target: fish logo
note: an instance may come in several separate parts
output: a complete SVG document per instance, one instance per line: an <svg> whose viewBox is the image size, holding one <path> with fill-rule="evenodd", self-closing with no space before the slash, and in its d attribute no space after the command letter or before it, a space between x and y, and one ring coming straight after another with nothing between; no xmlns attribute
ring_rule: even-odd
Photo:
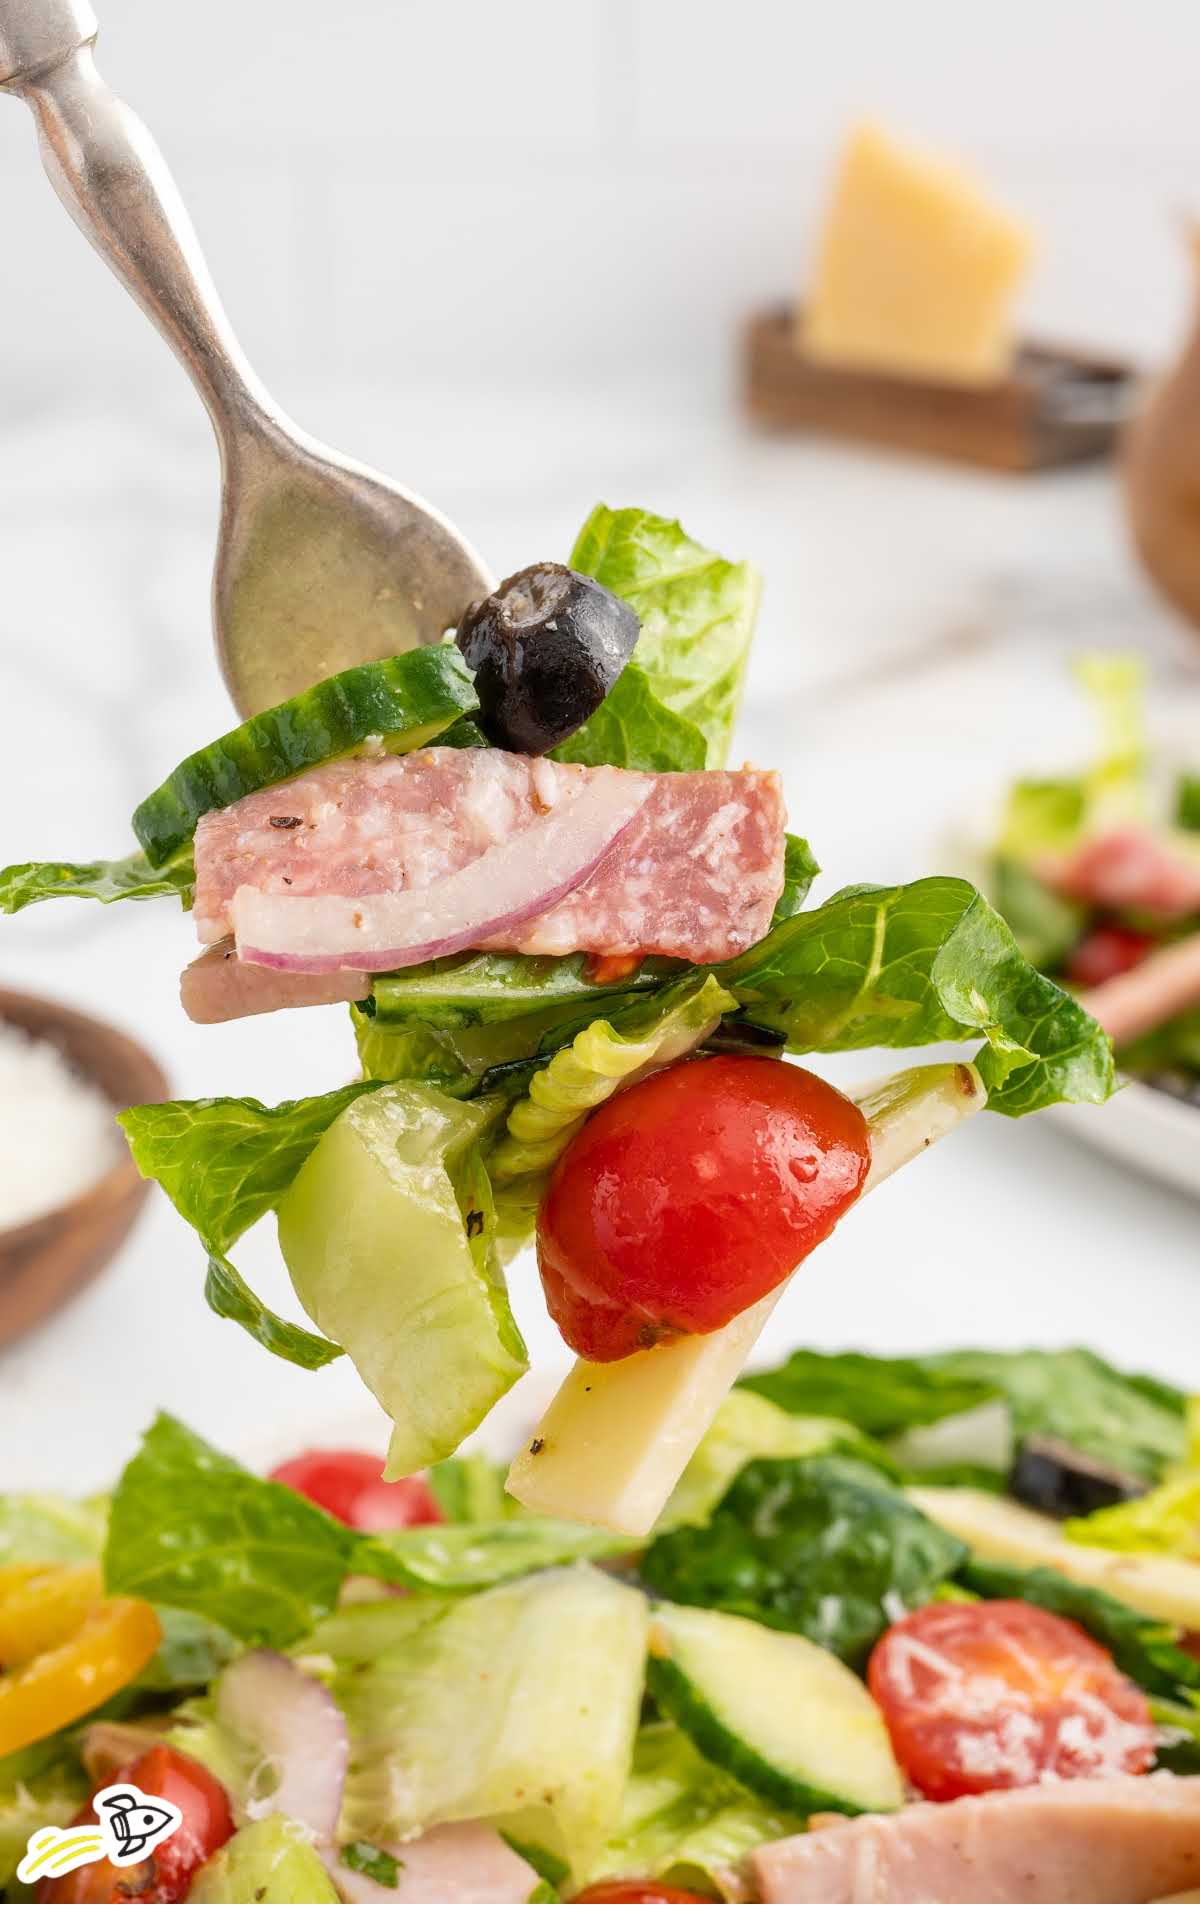
<svg viewBox="0 0 1200 1905"><path fill-rule="evenodd" d="M107 1859L116 1867L134 1865L178 1830L183 1821L180 1809L157 1795L147 1795L134 1786L120 1783L97 1791L91 1803L100 1823L65 1828L43 1827L31 1835L16 1875L25 1884L62 1875L84 1865Z"/></svg>

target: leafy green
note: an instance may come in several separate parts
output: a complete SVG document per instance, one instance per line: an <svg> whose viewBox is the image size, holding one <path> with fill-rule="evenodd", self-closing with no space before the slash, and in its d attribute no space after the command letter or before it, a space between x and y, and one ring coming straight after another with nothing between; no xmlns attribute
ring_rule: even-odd
<svg viewBox="0 0 1200 1905"><path fill-rule="evenodd" d="M733 564L689 539L678 522L633 508L615 510L598 504L582 527L569 566L595 578L630 604L640 616L641 630L634 661L626 667L617 690L635 668L634 685L622 698L624 719L615 726L605 715L612 695L569 745L572 759L615 759L597 751L607 737L626 747L667 748L660 709L682 719L700 733L707 752L698 759L672 760L670 766L720 766L726 757L738 708L761 587L756 572L746 563Z"/></svg>
<svg viewBox="0 0 1200 1905"><path fill-rule="evenodd" d="M1137 1076L1175 1070L1200 1072L1200 1006L1181 1013L1127 1045L1121 1047L1118 1056L1122 1070Z"/></svg>
<svg viewBox="0 0 1200 1905"><path fill-rule="evenodd" d="M1186 772L1180 775L1176 784L1174 817L1176 826L1190 832L1200 831L1200 773Z"/></svg>
<svg viewBox="0 0 1200 1905"><path fill-rule="evenodd" d="M587 1559L604 1559L630 1551L630 1540L596 1528L529 1515L484 1525L423 1525L361 1538L353 1552L353 1570L420 1593L469 1594L535 1571Z"/></svg>
<svg viewBox="0 0 1200 1905"><path fill-rule="evenodd" d="M318 1662L327 1657L339 1665L370 1661L405 1646L415 1630L441 1618L453 1603L451 1598L424 1593L399 1595L386 1594L382 1597L342 1602L334 1613L318 1623L311 1633L291 1650L306 1661Z"/></svg>
<svg viewBox="0 0 1200 1905"><path fill-rule="evenodd" d="M157 1651L134 1685L137 1692L162 1693L205 1687L240 1648L233 1635L203 1614L180 1607L161 1605L157 1607L163 1637Z"/></svg>
<svg viewBox="0 0 1200 1905"><path fill-rule="evenodd" d="M122 859L75 863L39 862L16 864L0 870L0 913L16 914L26 907L46 900L68 897L91 898L107 904L122 900L141 900L173 895L190 908L195 874L190 853L155 870L142 852L135 852Z"/></svg>
<svg viewBox="0 0 1200 1905"><path fill-rule="evenodd" d="M704 1759L684 1733L671 1722L663 1720L643 1725L638 1732L619 1826L600 1853L589 1877L648 1876L682 1888L726 1897L729 1874L755 1846L803 1830L803 1821L772 1809L728 1775Z"/></svg>
<svg viewBox="0 0 1200 1905"><path fill-rule="evenodd" d="M903 1048L980 1033L989 1043L977 1061L989 1091L989 1108L1015 1117L1055 1102L1104 1102L1115 1084L1110 1042L1077 1001L1034 970L1022 956L1008 927L969 882L939 876L900 887L848 887L819 907L786 920L741 957L716 968L717 975L756 1021L785 1032L791 1050L831 1052L877 1046Z"/></svg>
<svg viewBox="0 0 1200 1905"><path fill-rule="evenodd" d="M1034 965L1047 971L1059 968L1081 938L1088 915L1085 906L1058 895L1023 864L1010 858L1000 858L993 867L992 892L996 907L1011 928L1024 956Z"/></svg>
<svg viewBox="0 0 1200 1905"><path fill-rule="evenodd" d="M1018 865L1037 858L1043 853L1066 849L1072 845L1081 831L1086 813L1087 787L1081 778L1022 779L1011 786L1001 824L999 850L1003 858Z"/></svg>
<svg viewBox="0 0 1200 1905"><path fill-rule="evenodd" d="M218 1251L224 1251L275 1205L321 1137L348 1104L375 1086L368 1082L358 1082L324 1094L268 1106L256 1099L224 1097L133 1106L119 1115L140 1174L158 1181L187 1222Z"/></svg>
<svg viewBox="0 0 1200 1905"><path fill-rule="evenodd" d="M379 1885L392 1888L397 1887L402 1864L393 1854L365 1840L355 1840L340 1848L340 1861L352 1870L363 1875Z"/></svg>
<svg viewBox="0 0 1200 1905"><path fill-rule="evenodd" d="M1200 1661L1175 1644L1174 1629L1155 1621L1101 1590L1076 1583L1053 1568L1025 1569L973 1558L968 1560L956 1577L967 1588L988 1599L1020 1599L1075 1621L1111 1652L1120 1669L1149 1692L1177 1700L1200 1688Z"/></svg>
<svg viewBox="0 0 1200 1905"><path fill-rule="evenodd" d="M160 1413L123 1472L112 1500L105 1557L106 1582L111 1592L135 1595L203 1616L247 1643L286 1646L333 1609L358 1537L289 1488L256 1477L168 1415Z"/></svg>
<svg viewBox="0 0 1200 1905"><path fill-rule="evenodd" d="M807 1415L791 1413L744 1386L731 1392L722 1402L711 1425L689 1461L655 1527L658 1535L683 1524L705 1522L741 1469L754 1458L803 1456L832 1451L855 1455L890 1474L895 1473L885 1453L849 1423L819 1414Z"/></svg>
<svg viewBox="0 0 1200 1905"><path fill-rule="evenodd" d="M504 1485L505 1468L479 1453L456 1455L434 1465L428 1470L427 1481L446 1520L452 1523L485 1523L502 1521L523 1512L515 1499L506 1493Z"/></svg>
<svg viewBox="0 0 1200 1905"><path fill-rule="evenodd" d="M1125 1551L1173 1554L1192 1561L1200 1561L1200 1474L1193 1472L1168 1479L1143 1496L1064 1522L1064 1532L1069 1538L1085 1544Z"/></svg>
<svg viewBox="0 0 1200 1905"><path fill-rule="evenodd" d="M772 925L778 925L801 910L813 882L821 870L806 839L787 833L785 837L784 884L772 918Z"/></svg>
<svg viewBox="0 0 1200 1905"><path fill-rule="evenodd" d="M940 1353L919 1360L934 1377L991 1386L1008 1400L1018 1438L1035 1435L1061 1441L1104 1464L1152 1482L1183 1455L1186 1437L1185 1398L1181 1392L1144 1375L1119 1370L1089 1350L1075 1348L1058 1350L995 1351L970 1349Z"/></svg>
<svg viewBox="0 0 1200 1905"><path fill-rule="evenodd" d="M850 1458L818 1454L807 1458L757 1459L743 1467L705 1527L684 1526L657 1537L645 1554L640 1571L652 1590L665 1598L745 1616L769 1626L799 1633L857 1666L900 1607L917 1605L960 1568L968 1553L964 1544L929 1521L875 1471Z"/></svg>
<svg viewBox="0 0 1200 1905"><path fill-rule="evenodd" d="M281 1316L262 1301L250 1287L227 1256L210 1247L204 1291L207 1304L216 1315L236 1323L264 1348L297 1367L314 1370L325 1366L345 1353L340 1345Z"/></svg>
<svg viewBox="0 0 1200 1905"><path fill-rule="evenodd" d="M874 1356L858 1352L829 1353L803 1348L794 1351L779 1368L743 1376L741 1385L791 1413L803 1416L839 1417L868 1435L883 1437L959 1414L993 1398L998 1392L994 1382L963 1378L928 1368L929 1358Z"/></svg>
<svg viewBox="0 0 1200 1905"><path fill-rule="evenodd" d="M25 1853L29 1837L38 1829L50 1825L66 1826L88 1796L89 1783L79 1759L58 1735L43 1754L34 1748L0 1758L0 1896L26 1899L34 1895L22 1887L17 1890L15 1872Z"/></svg>
<svg viewBox="0 0 1200 1905"><path fill-rule="evenodd" d="M1155 1770L1164 1769L1180 1774L1200 1774L1200 1706L1153 1697L1149 1701L1151 1717L1161 1732L1155 1758Z"/></svg>
<svg viewBox="0 0 1200 1905"><path fill-rule="evenodd" d="M103 1498L80 1501L50 1494L0 1494L0 1567L27 1562L75 1562L98 1558L104 1545L108 1506Z"/></svg>
<svg viewBox="0 0 1200 1905"><path fill-rule="evenodd" d="M706 768L709 743L702 729L658 699L651 677L636 662L630 661L586 725L552 751L555 759L591 766L608 765L647 772L692 771Z"/></svg>
<svg viewBox="0 0 1200 1905"><path fill-rule="evenodd" d="M418 1022L421 1026L449 1030L495 1025L513 1019L525 1020L544 1013L544 1026L555 1024L554 1014L566 1008L597 1016L596 1008L633 991L654 990L664 978L681 970L680 962L646 961L631 977L612 984L597 984L588 978L589 955L577 954L563 957L467 952L375 978L371 1007L380 1026Z"/></svg>

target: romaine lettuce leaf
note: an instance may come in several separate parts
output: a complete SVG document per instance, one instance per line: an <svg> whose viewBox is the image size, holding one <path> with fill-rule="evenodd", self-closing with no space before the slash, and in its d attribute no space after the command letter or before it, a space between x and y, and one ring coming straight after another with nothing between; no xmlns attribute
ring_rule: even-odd
<svg viewBox="0 0 1200 1905"><path fill-rule="evenodd" d="M1185 772L1178 777L1175 793L1174 816L1175 826L1190 833L1200 831L1200 772Z"/></svg>
<svg viewBox="0 0 1200 1905"><path fill-rule="evenodd" d="M689 539L678 522L637 509L614 509L598 504L582 527L569 566L596 579L630 603L643 623L634 658L618 682L617 710L609 699L567 746L562 758L664 767L720 767L726 758L738 709L760 593L759 577L748 563L731 563ZM698 730L706 751L696 759L693 736ZM669 725L665 716L680 717L690 733ZM613 745L639 761L602 750ZM633 670L632 686L620 691Z"/></svg>
<svg viewBox="0 0 1200 1905"><path fill-rule="evenodd" d="M197 1436L170 1415L160 1413L122 1474L112 1499L104 1564L109 1592L134 1595L202 1616L251 1645L287 1646L334 1609L358 1537L289 1488L259 1478Z"/></svg>
<svg viewBox="0 0 1200 1905"><path fill-rule="evenodd" d="M604 1559L630 1551L629 1539L575 1523L524 1514L485 1525L431 1525L399 1529L360 1539L353 1553L352 1570L416 1592L443 1595L472 1593L539 1570L588 1559Z"/></svg>
<svg viewBox="0 0 1200 1905"><path fill-rule="evenodd" d="M814 880L821 870L806 839L787 833L785 839L784 884L772 918L772 926L778 925L801 910Z"/></svg>
<svg viewBox="0 0 1200 1905"><path fill-rule="evenodd" d="M740 1385L795 1415L840 1418L870 1436L885 1437L916 1426L924 1426L961 1413L995 1397L999 1392L994 1383L948 1375L928 1367L928 1359L874 1356L859 1352L824 1352L801 1347L776 1369L753 1372L742 1378Z"/></svg>
<svg viewBox="0 0 1200 1905"><path fill-rule="evenodd" d="M77 1500L50 1494L0 1494L0 1567L29 1562L73 1562L91 1560L103 1551L107 1518L107 1501L103 1498Z"/></svg>
<svg viewBox="0 0 1200 1905"><path fill-rule="evenodd" d="M175 895L185 907L190 907L195 876L190 853L155 870L140 851L118 860L101 860L85 863L22 863L0 869L0 913L16 914L26 907L50 899L66 897L92 898L106 904L125 899L139 900Z"/></svg>
<svg viewBox="0 0 1200 1905"><path fill-rule="evenodd" d="M1087 804L1087 788L1083 778L1019 779L1010 789L1001 821L999 841L999 854L1019 865L1034 860L1044 853L1066 850L1077 840L1083 828Z"/></svg>
<svg viewBox="0 0 1200 1905"><path fill-rule="evenodd" d="M995 862L990 893L1001 916L1007 921L1025 958L1040 969L1052 971L1059 968L1082 936L1088 915L1086 907L1054 892L1020 861L1003 857Z"/></svg>
<svg viewBox="0 0 1200 1905"><path fill-rule="evenodd" d="M634 661L628 663L602 703L581 729L553 750L553 759L590 766L607 765L646 772L692 771L706 768L709 744L701 728L663 703L657 696L650 676Z"/></svg>
<svg viewBox="0 0 1200 1905"><path fill-rule="evenodd" d="M807 1458L757 1459L743 1467L705 1526L683 1526L656 1537L643 1557L640 1574L654 1593L681 1603L714 1608L805 1636L857 1667L900 1608L920 1605L940 1582L956 1574L968 1556L965 1544L935 1525L873 1469L846 1456L816 1455Z"/></svg>
<svg viewBox="0 0 1200 1905"><path fill-rule="evenodd" d="M1172 1554L1191 1561L1200 1561L1200 1474L1192 1472L1166 1480L1144 1496L1065 1521L1063 1531L1069 1538L1088 1545L1127 1551Z"/></svg>
<svg viewBox="0 0 1200 1905"><path fill-rule="evenodd" d="M957 1577L969 1590L988 1599L1020 1599L1076 1622L1111 1652L1119 1668L1148 1692L1182 1700L1200 1689L1200 1661L1176 1644L1175 1630L1151 1619L1100 1589L1082 1585L1051 1568L1025 1569L971 1557Z"/></svg>
<svg viewBox="0 0 1200 1905"><path fill-rule="evenodd" d="M77 1755L55 1740L51 1754L38 1756L46 1762L31 1771L29 1751L0 1758L0 1894L6 1898L31 1898L35 1894L17 1882L15 1875L32 1833L45 1826L66 1826L88 1797L89 1782Z"/></svg>
<svg viewBox="0 0 1200 1905"><path fill-rule="evenodd" d="M505 1466L476 1451L451 1457L430 1467L427 1476L428 1484L446 1520L454 1524L472 1524L501 1522L526 1512L504 1488Z"/></svg>
<svg viewBox="0 0 1200 1905"><path fill-rule="evenodd" d="M595 983L588 978L589 955L577 954L560 957L468 952L375 978L371 1008L378 1025L407 1025L414 1020L427 1027L450 1030L487 1026L544 1015L548 1024L553 1024L552 1014L570 1009L595 1016L613 1000L634 991L653 990L681 969L681 961L646 960L636 973L616 983Z"/></svg>
<svg viewBox="0 0 1200 1905"><path fill-rule="evenodd" d="M670 1721L660 1720L642 1726L637 1736L619 1826L600 1853L589 1877L649 1876L687 1890L726 1897L743 1895L730 1889L730 1880L741 1859L758 1845L804 1830L804 1822L774 1810L701 1756L688 1738Z"/></svg>
<svg viewBox="0 0 1200 1905"><path fill-rule="evenodd" d="M215 1314L240 1326L263 1348L298 1367L313 1370L323 1367L345 1353L341 1346L280 1315L263 1302L246 1282L227 1255L208 1246L208 1265L204 1288L205 1300Z"/></svg>
<svg viewBox="0 0 1200 1905"><path fill-rule="evenodd" d="M1078 1003L1027 964L1006 924L968 881L936 877L894 887L851 887L778 926L746 953L714 970L753 1020L784 1032L793 1052L830 1052L878 1046L904 1048L981 1033L989 1044L976 1061L989 1091L988 1108L1014 1117L1055 1102L1104 1102L1115 1085L1110 1041Z"/></svg>

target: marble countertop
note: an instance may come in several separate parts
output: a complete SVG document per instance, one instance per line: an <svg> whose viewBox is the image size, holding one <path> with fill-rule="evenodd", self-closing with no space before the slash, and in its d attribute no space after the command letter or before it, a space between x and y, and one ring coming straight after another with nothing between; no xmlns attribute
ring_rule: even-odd
<svg viewBox="0 0 1200 1905"><path fill-rule="evenodd" d="M1078 760L1090 738L1064 666L1073 649L1138 643L1157 660L1168 709L1195 688L1196 650L1151 599L1124 551L1114 484L1104 469L1013 481L754 435L685 388L419 392L325 387L297 411L312 428L429 494L467 529L500 574L540 554L562 555L596 496L678 512L697 536L759 562L768 586L742 729L742 753L784 768L793 826L809 835L825 868L818 896L842 883L944 870L1013 770ZM0 807L0 861L124 852L130 809L178 758L230 723L207 637L207 589L216 503L215 453L182 388L177 406L132 419L105 408L36 411L7 429L0 473L6 548L0 639L6 799ZM1104 1162L1043 1119L1017 1124L985 1116L871 1199L800 1274L773 1321L766 1355L797 1341L888 1350L976 1341L1005 1345L1085 1340L1112 1356L1194 1386L1200 1301L1197 1206ZM102 1487L160 1405L224 1446L256 1461L322 1438L384 1439L382 1421L345 1362L311 1375L274 1360L203 1305L203 1263L190 1233L157 1196L115 1265L58 1319L0 1357L0 1486ZM0 978L101 1012L148 1042L180 1095L244 1092L270 1100L326 1088L352 1074L353 1041L340 1008L200 1030L177 1007L177 972L192 954L189 923L168 903L103 910L81 904L34 909L0 927ZM539 1305L535 1268L526 1260L514 1272L514 1295L541 1383L567 1359ZM267 1227L244 1243L238 1259L269 1301L293 1307ZM860 1058L830 1065L838 1079L882 1069Z"/></svg>

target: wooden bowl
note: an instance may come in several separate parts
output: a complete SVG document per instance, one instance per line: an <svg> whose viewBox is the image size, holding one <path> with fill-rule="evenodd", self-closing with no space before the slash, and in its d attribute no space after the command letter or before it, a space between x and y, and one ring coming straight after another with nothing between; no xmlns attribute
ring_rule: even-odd
<svg viewBox="0 0 1200 1905"><path fill-rule="evenodd" d="M105 1267L127 1235L151 1185L140 1177L130 1155L122 1148L122 1155L93 1185L65 1204L17 1226L0 1230L0 1348L45 1321ZM167 1079L155 1059L132 1039L100 1021L41 998L0 988L0 1019L56 1046L76 1071L88 1078L119 1110L133 1103L159 1101L168 1095Z"/></svg>

